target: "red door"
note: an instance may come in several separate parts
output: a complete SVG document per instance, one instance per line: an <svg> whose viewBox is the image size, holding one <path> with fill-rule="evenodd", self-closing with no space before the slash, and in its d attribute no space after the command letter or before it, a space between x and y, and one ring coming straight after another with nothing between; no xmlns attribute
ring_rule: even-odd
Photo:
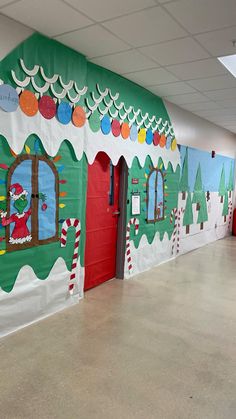
<svg viewBox="0 0 236 419"><path fill-rule="evenodd" d="M119 186L119 163L115 168L111 163L110 158L104 153L100 151L92 165L88 165L88 181L87 196L86 219L86 236L85 259L85 291L115 277L116 271L116 253L117 237Z"/></svg>

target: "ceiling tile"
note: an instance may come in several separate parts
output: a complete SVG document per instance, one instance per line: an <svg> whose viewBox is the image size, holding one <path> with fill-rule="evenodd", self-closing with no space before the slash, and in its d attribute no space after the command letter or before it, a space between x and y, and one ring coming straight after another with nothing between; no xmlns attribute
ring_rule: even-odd
<svg viewBox="0 0 236 419"><path fill-rule="evenodd" d="M223 106L217 105L219 107L216 109L204 109L196 110L194 111L200 115L200 116L205 115L206 115L213 118L216 117L227 116L229 115L233 117L236 116L236 109L231 109L231 110L221 107Z"/></svg>
<svg viewBox="0 0 236 419"><path fill-rule="evenodd" d="M191 93L187 94L184 94L171 96L167 96L164 98L171 102L179 105L186 104L192 104L205 102L209 101L207 100L209 99L200 93Z"/></svg>
<svg viewBox="0 0 236 419"><path fill-rule="evenodd" d="M201 60L189 63L173 65L166 68L178 77L183 80L188 80L209 77L219 75L227 74L227 70L220 63L217 59L213 58L209 58L211 59Z"/></svg>
<svg viewBox="0 0 236 419"><path fill-rule="evenodd" d="M236 121L234 116L233 118L232 116L228 118L229 117L222 115L218 115L220 116L213 116L215 117L211 116L212 117L208 116L207 117L212 120L213 120L219 124L227 124L234 125L232 124L236 125Z"/></svg>
<svg viewBox="0 0 236 419"><path fill-rule="evenodd" d="M210 56L204 50L194 39L190 38L184 38L182 39L174 40L154 45L141 48L140 50L151 58L153 58L162 66L174 64L183 63L200 59L208 58Z"/></svg>
<svg viewBox="0 0 236 419"><path fill-rule="evenodd" d="M12 3L12 0L0 0L0 8L9 4Z"/></svg>
<svg viewBox="0 0 236 419"><path fill-rule="evenodd" d="M123 52L104 56L96 58L92 58L91 61L97 64L120 74L131 72L148 69L152 68L157 67L157 64L153 61L147 58L136 50L130 50Z"/></svg>
<svg viewBox="0 0 236 419"><path fill-rule="evenodd" d="M227 126L228 125L229 125L228 123L224 123L217 119L213 119L207 118L208 120L217 125L223 128L228 129ZM232 125L231 123L230 125Z"/></svg>
<svg viewBox="0 0 236 419"><path fill-rule="evenodd" d="M0 15L0 61L8 54L17 46L32 34L33 32L32 30L13 20L6 17L7 16Z"/></svg>
<svg viewBox="0 0 236 419"><path fill-rule="evenodd" d="M207 118L210 118L208 119L212 118L217 117L217 114L213 114L213 116L211 116L211 114L209 110L194 110L194 113L199 116ZM217 112L215 111L217 111L220 116L220 111L221 113L220 109L218 109L213 111Z"/></svg>
<svg viewBox="0 0 236 419"><path fill-rule="evenodd" d="M233 54L236 54L236 48L231 41L236 39L236 26L234 26L229 28L210 32L195 36L196 38L212 55L217 56L221 56ZM236 9L236 2L235 7Z"/></svg>
<svg viewBox="0 0 236 419"><path fill-rule="evenodd" d="M160 42L186 36L186 32L160 7L155 7L149 9L106 22L104 25L115 34L135 47L148 45L148 44Z"/></svg>
<svg viewBox="0 0 236 419"><path fill-rule="evenodd" d="M219 119L216 120L218 120L220 124L225 124L233 126L236 126L236 120L232 118L230 119L224 119L219 116Z"/></svg>
<svg viewBox="0 0 236 419"><path fill-rule="evenodd" d="M204 102L188 104L184 105L183 107L185 106L187 110L192 111L208 110L213 109L218 109L222 106L214 102L210 101L208 102Z"/></svg>
<svg viewBox="0 0 236 419"><path fill-rule="evenodd" d="M233 76L229 75L224 75L226 76L218 76L210 78L206 78L188 81L189 84L198 90L202 91L206 91L217 90L219 89L236 87L236 80Z"/></svg>
<svg viewBox="0 0 236 419"><path fill-rule="evenodd" d="M231 126L232 125L226 125L225 128L233 133L236 133L236 126L235 125Z"/></svg>
<svg viewBox="0 0 236 419"><path fill-rule="evenodd" d="M156 94L160 96L176 95L180 94L191 93L193 93L197 91L187 84L183 82L173 82L171 83L159 85L151 86L150 85L149 89L151 92Z"/></svg>
<svg viewBox="0 0 236 419"><path fill-rule="evenodd" d="M227 100L222 100L215 102L217 103L221 106L223 107L232 109L233 107L235 110L236 106L236 100L234 99L225 99Z"/></svg>
<svg viewBox="0 0 236 419"><path fill-rule="evenodd" d="M133 81L138 84L145 86L145 87L153 85L166 83L178 81L174 76L164 69L162 68L155 68L157 69L152 69L143 71L135 72L124 74L124 77L128 78L128 79Z"/></svg>
<svg viewBox="0 0 236 419"><path fill-rule="evenodd" d="M122 41L117 38L106 30L98 25L91 25L93 26L76 31L56 37L57 40L86 55L88 58L100 56L130 49L130 47Z"/></svg>
<svg viewBox="0 0 236 419"><path fill-rule="evenodd" d="M151 6L155 6L156 4L154 0L145 0L145 5L143 0L101 0L97 1L91 0L66 0L66 2L70 4L74 7L87 15L91 18L97 21L103 21L140 10Z"/></svg>
<svg viewBox="0 0 236 419"><path fill-rule="evenodd" d="M229 89L217 89L219 90L205 92L206 96L213 100L219 100L232 99L236 99L236 88L233 88Z"/></svg>
<svg viewBox="0 0 236 419"><path fill-rule="evenodd" d="M92 23L92 21L62 2L57 0L42 0L38 1L26 0L22 0L5 7L1 10L4 14L12 18L49 36L54 36L58 34L84 27Z"/></svg>
<svg viewBox="0 0 236 419"><path fill-rule="evenodd" d="M200 117L205 119L215 124L216 123L216 119L209 117L208 116L203 114L204 115L198 115L196 112L195 114L199 116L200 116Z"/></svg>
<svg viewBox="0 0 236 419"><path fill-rule="evenodd" d="M235 0L181 0L176 2L172 2L165 5L166 8L190 33L195 34L231 26L235 25L236 17L236 13Z"/></svg>
<svg viewBox="0 0 236 419"><path fill-rule="evenodd" d="M224 119L218 121L223 125L223 124L225 125L232 126L236 127L236 123L235 119L233 120L234 119L229 120L231 119L223 120Z"/></svg>
<svg viewBox="0 0 236 419"><path fill-rule="evenodd" d="M233 123L227 123L225 124L229 127L228 128L236 130L234 129L236 129L236 125L235 122Z"/></svg>
<svg viewBox="0 0 236 419"><path fill-rule="evenodd" d="M227 126L227 125L221 123L217 120L211 119L207 117L208 118L204 118L206 119L212 123L216 125L222 127L220 128L228 129Z"/></svg>

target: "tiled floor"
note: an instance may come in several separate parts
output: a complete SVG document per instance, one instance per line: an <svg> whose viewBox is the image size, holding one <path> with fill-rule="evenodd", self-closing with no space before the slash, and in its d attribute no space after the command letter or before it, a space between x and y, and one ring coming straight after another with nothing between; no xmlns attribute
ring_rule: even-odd
<svg viewBox="0 0 236 419"><path fill-rule="evenodd" d="M130 281L114 280L88 292L80 304L14 334L0 341L0 419L130 419L236 419L236 239L230 238L217 242L158 267Z"/></svg>

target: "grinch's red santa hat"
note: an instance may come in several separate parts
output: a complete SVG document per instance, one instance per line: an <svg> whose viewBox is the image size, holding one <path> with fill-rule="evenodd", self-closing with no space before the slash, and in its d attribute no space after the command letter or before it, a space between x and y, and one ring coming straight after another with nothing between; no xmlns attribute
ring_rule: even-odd
<svg viewBox="0 0 236 419"><path fill-rule="evenodd" d="M11 185L9 189L11 198L16 201L17 200L22 196L25 195L25 196L29 194L28 193L25 189L24 191L23 187L18 183L14 183L16 184Z"/></svg>

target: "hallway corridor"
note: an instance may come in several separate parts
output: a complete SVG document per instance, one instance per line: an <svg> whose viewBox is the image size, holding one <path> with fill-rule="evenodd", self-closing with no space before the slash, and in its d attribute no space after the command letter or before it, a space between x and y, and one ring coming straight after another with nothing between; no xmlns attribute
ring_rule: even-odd
<svg viewBox="0 0 236 419"><path fill-rule="evenodd" d="M9 336L0 341L0 419L235 419L236 413L236 240L231 237L199 249L153 269L129 281L113 280L87 292L84 300L77 305Z"/></svg>

